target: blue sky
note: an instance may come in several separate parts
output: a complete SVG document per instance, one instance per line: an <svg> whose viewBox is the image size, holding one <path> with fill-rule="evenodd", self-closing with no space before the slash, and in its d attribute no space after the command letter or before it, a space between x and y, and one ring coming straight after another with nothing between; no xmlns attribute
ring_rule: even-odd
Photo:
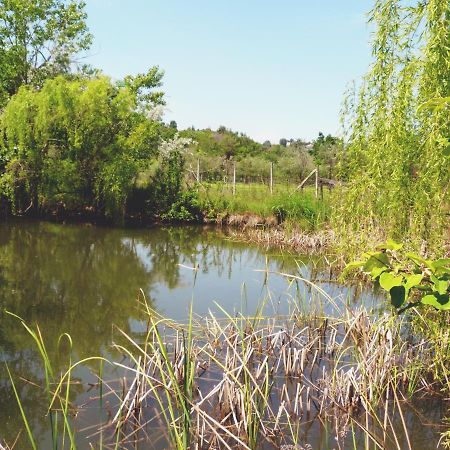
<svg viewBox="0 0 450 450"><path fill-rule="evenodd" d="M87 61L117 80L127 74L145 72L150 66L157 65L165 71L164 83L167 105L165 120L176 120L180 129L193 125L197 128L225 126L243 132L260 141L269 140L276 143L281 137L312 139L320 132L335 134L339 132L339 111L346 86L353 80L358 80L365 72L370 62L369 29L366 23L366 14L371 8L373 0L91 0L87 0L88 24L95 40Z"/></svg>

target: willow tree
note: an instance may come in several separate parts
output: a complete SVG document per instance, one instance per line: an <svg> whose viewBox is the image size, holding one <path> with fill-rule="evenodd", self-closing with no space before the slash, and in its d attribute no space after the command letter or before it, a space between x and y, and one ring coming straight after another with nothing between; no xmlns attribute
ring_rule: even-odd
<svg viewBox="0 0 450 450"><path fill-rule="evenodd" d="M3 0L0 3L0 81L0 106L4 104L10 96L14 95L22 85L41 86L47 78L62 74L70 73L71 66L76 56L90 47L92 37L88 31L86 21L85 2L76 0Z"/></svg>
<svg viewBox="0 0 450 450"><path fill-rule="evenodd" d="M139 172L147 168L157 155L162 123L160 119L151 117L152 110L163 102L162 94L155 89L161 85L162 72L153 67L147 74L130 77L119 83L112 83L109 78L102 76L89 79L69 80L61 76L46 81L41 89L23 85L10 100L0 115L0 196L9 199L15 212L20 213L31 212L38 213L52 210L60 205L69 210L87 208L112 215L122 214L127 196L132 188Z"/></svg>
<svg viewBox="0 0 450 450"><path fill-rule="evenodd" d="M368 74L364 77L359 88L346 98L344 112L345 147L340 161L341 175L345 181L337 201L334 217L334 224L344 243L362 246L379 239L390 237L408 242L413 246L429 252L441 252L443 243L448 237L450 159L448 155L450 131L450 105L447 100L450 93L450 2L446 0L405 1L401 0L377 0L369 18L375 29L372 45L374 59Z"/></svg>

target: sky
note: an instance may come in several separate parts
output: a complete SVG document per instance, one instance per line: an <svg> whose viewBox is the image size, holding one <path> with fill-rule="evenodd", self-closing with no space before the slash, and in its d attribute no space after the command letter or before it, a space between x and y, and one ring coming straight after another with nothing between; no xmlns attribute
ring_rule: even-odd
<svg viewBox="0 0 450 450"><path fill-rule="evenodd" d="M176 120L179 129L190 127L215 129L222 125L245 134L261 142L268 140L276 144L280 138L313 140L321 132L335 135L339 133L339 114L345 90L353 80L357 81L367 71L371 56L369 41L370 29L365 22L373 0L102 0L87 0L88 25L94 37L94 42L86 61L114 79L121 79L124 75L145 72L152 66L157 65L165 72L163 89L166 94L167 107L164 121Z"/></svg>

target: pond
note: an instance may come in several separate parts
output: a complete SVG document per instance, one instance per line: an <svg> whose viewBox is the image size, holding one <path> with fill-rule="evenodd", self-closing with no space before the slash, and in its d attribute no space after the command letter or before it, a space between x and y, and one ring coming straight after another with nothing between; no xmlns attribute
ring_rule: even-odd
<svg viewBox="0 0 450 450"><path fill-rule="evenodd" d="M23 403L41 448L51 448L48 424L40 404L43 394L34 384L43 383L42 364L32 341L17 319L4 313L9 311L21 317L27 324L38 324L57 369L67 364L67 352L58 351L58 337L65 332L73 338L73 361L95 355L111 356L110 347L118 327L131 335L143 332L142 307L137 300L144 294L149 305L164 316L179 321L187 321L191 301L194 314L202 317L212 312L217 316L242 314L251 315L261 306L266 314L286 315L294 308L301 310L314 308L329 315L340 315L339 307L326 299L327 295L343 304L358 307L362 304L382 311L384 298L372 289L360 285L346 286L338 283L323 258L294 255L277 251L268 251L231 240L220 230L197 227L160 227L141 229L114 229L83 225L72 225L41 222L0 222L0 351L14 377L23 382L18 384ZM22 429L17 448L27 448L26 435L6 368L0 367L0 441L13 442ZM92 372L97 365L87 365L76 370L76 404L81 404L91 398L87 388L97 382ZM430 437L423 433L423 446L416 442L414 449L427 449ZM89 448L87 441L82 439L80 448ZM106 374L112 378L119 375L113 372ZM318 448L327 448L325 441ZM311 286L310 280L321 288Z"/></svg>

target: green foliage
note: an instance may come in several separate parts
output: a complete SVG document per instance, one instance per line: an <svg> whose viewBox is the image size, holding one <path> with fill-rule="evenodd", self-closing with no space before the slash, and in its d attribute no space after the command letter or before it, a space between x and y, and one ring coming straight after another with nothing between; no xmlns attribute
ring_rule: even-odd
<svg viewBox="0 0 450 450"><path fill-rule="evenodd" d="M201 130L189 129L183 131L179 134L183 137L191 138L196 143L193 146L199 155L218 156L228 159L239 156L245 156L258 154L261 150L261 145L242 133L234 132L223 127L215 131L208 129Z"/></svg>
<svg viewBox="0 0 450 450"><path fill-rule="evenodd" d="M9 198L13 205L15 212L52 210L59 203L66 209L94 208L98 213L114 216L123 216L126 200L140 172L146 169L157 156L162 124L161 120L148 118L148 111L162 101L159 92L153 98L149 88L159 86L161 74L153 67L145 78L128 79L125 83L113 84L109 78L103 76L91 79L70 80L60 77L46 81L40 90L22 86L16 95L11 98L0 118L0 126L2 137L0 149L0 193Z"/></svg>
<svg viewBox="0 0 450 450"><path fill-rule="evenodd" d="M6 99L17 92L20 86L29 84L41 87L45 79L60 74L69 72L72 57L81 51L89 48L92 38L87 29L86 23L85 2L76 0L65 1L61 0L3 0L0 4L0 65L2 69L0 73L0 106L4 103Z"/></svg>
<svg viewBox="0 0 450 450"><path fill-rule="evenodd" d="M176 150L163 155L159 166L153 179L153 182L150 186L151 197L148 201L148 208L158 214L166 214L177 200L181 194L183 185L184 159L180 151Z"/></svg>
<svg viewBox="0 0 450 450"><path fill-rule="evenodd" d="M450 91L450 2L440 0L419 1L377 0L369 18L376 29L373 45L374 61L359 90L347 98L344 110L345 146L340 159L341 177L347 181L338 197L334 225L346 245L368 246L373 238L378 240L380 235L404 241L416 248L426 244L429 253L439 254L448 224L448 192L450 177L450 159L444 156L449 153L450 113L447 97Z"/></svg>
<svg viewBox="0 0 450 450"><path fill-rule="evenodd" d="M370 276L372 280L377 281L382 288L389 293L392 305L401 311L420 304L433 306L436 310L450 310L450 259L444 258L434 260L426 259L412 253L402 253L403 246L389 239L385 244L378 246L377 250L364 253L362 259L351 263L347 265L346 271L360 267L364 273Z"/></svg>
<svg viewBox="0 0 450 450"><path fill-rule="evenodd" d="M162 214L162 218L164 221L175 222L180 222L187 223L192 222L196 223L200 222L203 216L202 207L197 195L194 191L184 191L186 192L181 192L177 199L170 207L169 212Z"/></svg>
<svg viewBox="0 0 450 450"><path fill-rule="evenodd" d="M334 137L329 134L326 137L321 131L318 137L315 141L314 139L312 148L310 152L316 166L318 166L320 170L320 174L325 177L334 178L337 155L342 146L342 142L338 137Z"/></svg>
<svg viewBox="0 0 450 450"><path fill-rule="evenodd" d="M274 163L274 167L277 179L289 180L300 183L314 167L313 160L304 142L291 140L288 147L286 139L281 139L281 145L261 144L256 142L247 136L222 127L215 131L208 129L200 130L190 129L180 132L181 136L190 138L195 142L190 149L190 154L186 155L187 167L195 174L198 162L203 181L218 181L233 178L233 167L236 167L236 176L238 181L249 182L264 182L269 179L270 162Z"/></svg>

